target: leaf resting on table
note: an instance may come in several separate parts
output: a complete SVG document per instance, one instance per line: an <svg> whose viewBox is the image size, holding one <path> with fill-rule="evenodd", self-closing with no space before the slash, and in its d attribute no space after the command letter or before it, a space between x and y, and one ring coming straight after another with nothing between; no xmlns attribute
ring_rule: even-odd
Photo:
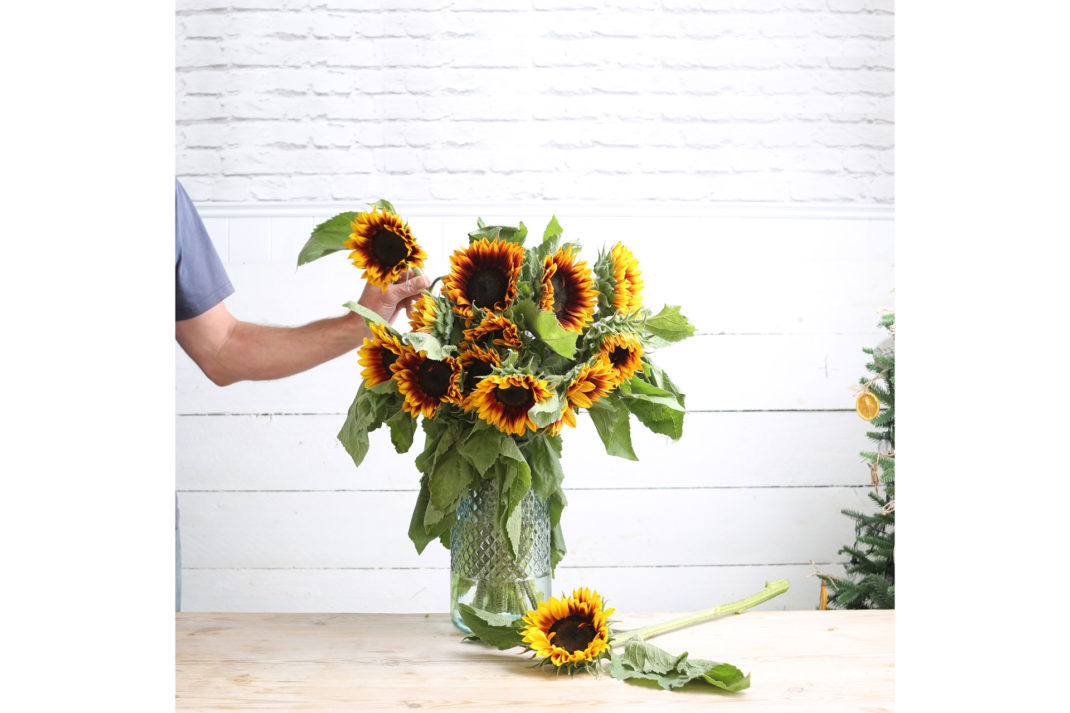
<svg viewBox="0 0 1070 713"><path fill-rule="evenodd" d="M687 652L676 656L636 638L627 641L623 654L611 653L610 675L620 680L635 679L653 680L666 690L676 689L692 681L703 681L717 688L732 692L743 690L750 686L750 677L730 664L698 659L690 659Z"/></svg>
<svg viewBox="0 0 1070 713"><path fill-rule="evenodd" d="M473 633L473 637L499 649L503 650L523 645L523 636L520 631L522 624L520 620L475 609L469 605L459 604L458 609L463 621Z"/></svg>

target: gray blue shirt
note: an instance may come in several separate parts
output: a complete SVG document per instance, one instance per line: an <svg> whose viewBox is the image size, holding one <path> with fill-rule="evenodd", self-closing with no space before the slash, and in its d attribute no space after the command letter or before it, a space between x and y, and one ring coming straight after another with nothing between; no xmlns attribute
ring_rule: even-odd
<svg viewBox="0 0 1070 713"><path fill-rule="evenodd" d="M198 316L219 303L235 291L216 251L201 218L185 190L176 178L175 185L175 254L176 322Z"/></svg>

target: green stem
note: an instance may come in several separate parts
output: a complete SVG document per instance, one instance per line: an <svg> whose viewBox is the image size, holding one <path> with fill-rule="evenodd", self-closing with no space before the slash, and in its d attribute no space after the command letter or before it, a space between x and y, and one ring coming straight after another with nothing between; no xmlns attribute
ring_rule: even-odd
<svg viewBox="0 0 1070 713"><path fill-rule="evenodd" d="M631 632L624 633L613 638L611 645L615 646L622 645L632 637L639 637L645 640L671 631L707 621L724 615L741 613L748 609L787 591L789 587L789 580L782 579L771 582L767 582L764 589L743 599L701 611L662 623L653 625Z"/></svg>

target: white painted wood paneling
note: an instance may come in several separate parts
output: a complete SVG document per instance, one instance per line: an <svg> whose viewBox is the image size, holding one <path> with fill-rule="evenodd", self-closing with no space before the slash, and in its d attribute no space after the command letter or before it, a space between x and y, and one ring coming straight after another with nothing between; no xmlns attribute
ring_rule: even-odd
<svg viewBox="0 0 1070 713"><path fill-rule="evenodd" d="M761 564L834 560L839 547L851 537L851 522L839 515L841 509L866 507L864 487L774 487L756 488L565 490L569 504L562 517L570 566L623 566ZM190 567L399 567L446 566L450 553L440 546L431 545L419 556L407 536L408 520L418 493L411 491L303 492L181 492L183 562Z"/></svg>
<svg viewBox="0 0 1070 713"><path fill-rule="evenodd" d="M608 457L588 416L581 415L576 429L566 431L562 462L568 488L634 488L651 486L649 462L659 464L658 487L719 487L829 485L857 485L868 470L856 451L844 450L843 443L862 443L868 425L853 412L760 412L738 413L692 412L685 417L683 438L676 442L635 425L631 434L639 462ZM418 430L410 452L396 454L385 427L370 434L371 449L359 470L335 438L345 415L327 415L199 416L177 418L177 441L197 446L178 450L177 459L178 487L182 490L412 490L418 475L411 463L423 446L423 430Z"/></svg>
<svg viewBox="0 0 1070 713"><path fill-rule="evenodd" d="M632 423L638 463L607 457L586 416L564 439L569 504L564 523L569 552L558 571L555 591L581 585L598 587L616 606L631 609L696 609L756 591L766 579L790 577L793 587L776 608L814 608L818 591L810 560L832 573L841 573L838 549L854 539L841 507L867 507L868 471L859 459L867 425L854 415L851 387L864 372L862 347L879 342L878 311L893 306L893 227L890 210L809 206L514 205L490 207L426 204L401 209L431 258L428 272L441 275L480 214L488 223L524 221L536 238L553 212L592 262L600 245L624 241L641 260L647 305L679 304L703 334L654 355L689 395L684 439L675 444ZM436 542L419 558L405 535L416 492L415 458L422 436L409 454L395 454L384 431L372 434L372 450L358 470L334 439L360 379L355 353L285 380L214 387L176 346L176 448L186 610L249 611L445 611L448 555ZM296 256L314 225L353 205L203 205L202 213L236 289L227 306L241 319L291 326L342 313L341 303L359 296L364 283L340 253L296 269Z"/></svg>
<svg viewBox="0 0 1070 713"><path fill-rule="evenodd" d="M184 571L184 604L188 611L355 612L444 612L449 606L449 568L422 567L413 569L302 569L211 569L189 568ZM773 610L816 609L819 595L819 582L811 565L780 565L592 568L559 566L552 586L555 597L582 585L596 589L609 597L609 605L621 611L637 611L647 606L650 611L691 611L738 599L761 589L765 582L786 577L792 583L788 592L761 606ZM834 564L820 567L823 572L842 577L843 566Z"/></svg>

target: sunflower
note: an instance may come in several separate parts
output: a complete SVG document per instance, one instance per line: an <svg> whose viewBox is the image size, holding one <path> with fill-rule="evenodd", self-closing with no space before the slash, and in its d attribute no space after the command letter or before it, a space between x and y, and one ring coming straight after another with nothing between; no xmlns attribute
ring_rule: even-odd
<svg viewBox="0 0 1070 713"><path fill-rule="evenodd" d="M416 300L411 310L410 323L411 331L418 332L430 332L436 321L437 315L437 307L434 297L424 291Z"/></svg>
<svg viewBox="0 0 1070 713"><path fill-rule="evenodd" d="M630 333L620 333L609 335L603 339L598 359L610 367L615 376L614 387L627 380L637 371L642 371L641 358L643 354L643 349L637 335Z"/></svg>
<svg viewBox="0 0 1070 713"><path fill-rule="evenodd" d="M535 655L551 661L555 666L572 665L585 665L602 657L608 652L610 632L607 619L614 609L604 609L604 602L597 592L584 588L574 589L571 598L552 598L538 604L537 610L529 610L522 620L526 625L523 638Z"/></svg>
<svg viewBox="0 0 1070 713"><path fill-rule="evenodd" d="M598 292L593 289L593 277L585 262L576 262L569 246L557 251L554 255L545 257L544 263L540 309L553 311L557 317L559 325L564 329L575 332L581 332L585 325L591 321L597 301Z"/></svg>
<svg viewBox="0 0 1070 713"><path fill-rule="evenodd" d="M412 347L405 343L384 324L376 322L370 322L369 327L373 335L371 339L365 338L363 343L358 352L360 365L364 367L361 374L364 379L365 389L392 379L391 367L402 354L413 352Z"/></svg>
<svg viewBox="0 0 1070 713"><path fill-rule="evenodd" d="M477 410L478 417L506 433L521 436L529 429L533 431L538 430L528 411L532 406L549 398L552 393L547 382L528 374L517 374L501 376L492 374L483 378L465 400L464 407L467 411Z"/></svg>
<svg viewBox="0 0 1070 713"><path fill-rule="evenodd" d="M565 425L576 427L575 408L590 408L594 402L607 395L615 388L617 376L613 367L605 361L599 360L592 364L584 365L578 374L569 384L566 390L566 403L560 419L549 425L546 431L549 435L558 435Z"/></svg>
<svg viewBox="0 0 1070 713"><path fill-rule="evenodd" d="M463 341L471 344L518 349L522 346L517 325L504 316L487 313L477 325L463 331Z"/></svg>
<svg viewBox="0 0 1070 713"><path fill-rule="evenodd" d="M637 260L627 247L618 242L612 250L610 256L615 287L612 303L619 313L627 315L639 309L642 305L641 291L643 286Z"/></svg>
<svg viewBox="0 0 1070 713"><path fill-rule="evenodd" d="M464 251L458 250L450 257L451 269L443 284L443 291L455 304L457 313L468 317L472 316L472 306L498 312L509 307L516 298L517 282L523 261L524 251L520 245L495 238L493 241L485 239L476 240Z"/></svg>
<svg viewBox="0 0 1070 713"><path fill-rule="evenodd" d="M475 344L463 345L459 358L464 372L464 377L461 390L463 395L467 396L484 377L490 375L493 367L501 366L501 357L495 349L487 349Z"/></svg>
<svg viewBox="0 0 1070 713"><path fill-rule="evenodd" d="M428 358L425 352L417 352L412 349L409 353L403 354L392 368L393 377L398 384L399 392L404 395L403 410L411 414L414 418L422 414L424 418L432 418L442 403L458 403L460 399L460 363L456 359L448 357L442 361Z"/></svg>
<svg viewBox="0 0 1070 713"><path fill-rule="evenodd" d="M381 213L376 207L370 212L359 213L351 223L352 233L344 243L345 247L352 250L349 257L354 265L365 270L362 276L372 284L381 287L383 291L405 274L408 269L421 267L427 256L415 241L408 225L397 215L384 209Z"/></svg>

